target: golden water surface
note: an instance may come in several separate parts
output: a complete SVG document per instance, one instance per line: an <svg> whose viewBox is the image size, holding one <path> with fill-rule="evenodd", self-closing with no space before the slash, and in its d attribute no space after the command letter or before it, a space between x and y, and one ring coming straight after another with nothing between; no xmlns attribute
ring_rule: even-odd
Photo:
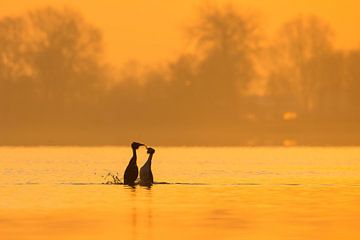
<svg viewBox="0 0 360 240"><path fill-rule="evenodd" d="M188 239L360 239L360 148L309 148L303 147L283 148L157 148L153 162L153 170L155 181L169 184L156 184L149 188L137 186L133 188L122 185L104 184L108 173L121 175L131 155L130 148L102 147L97 148L71 147L45 147L25 148L1 147L0 152L0 240L48 239ZM139 149L138 166L142 165L146 158L145 149Z"/></svg>

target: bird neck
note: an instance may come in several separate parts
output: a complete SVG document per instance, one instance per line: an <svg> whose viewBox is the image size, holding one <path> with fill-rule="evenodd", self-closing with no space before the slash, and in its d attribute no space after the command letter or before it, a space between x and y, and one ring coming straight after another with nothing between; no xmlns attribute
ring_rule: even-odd
<svg viewBox="0 0 360 240"><path fill-rule="evenodd" d="M132 151L133 151L133 155L131 161L135 163L136 163L137 157L136 149L133 148Z"/></svg>
<svg viewBox="0 0 360 240"><path fill-rule="evenodd" d="M150 165L151 167L151 165L153 154L149 154L149 155L148 159L146 163Z"/></svg>

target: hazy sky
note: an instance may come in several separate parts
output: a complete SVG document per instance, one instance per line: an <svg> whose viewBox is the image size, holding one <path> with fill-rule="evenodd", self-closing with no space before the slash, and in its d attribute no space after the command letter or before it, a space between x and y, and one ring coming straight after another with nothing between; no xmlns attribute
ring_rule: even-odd
<svg viewBox="0 0 360 240"><path fill-rule="evenodd" d="M311 1L265 0L258 2L247 0L232 1L232 7L241 8L238 12L220 5L228 1L181 0L177 1L135 0L125 2L112 0L93 1L47 0L0 0L0 16L20 17L12 21L1 21L0 102L0 145L78 145L93 145L126 144L134 138L163 145L318 145L360 145L360 114L357 110L360 102L360 54L360 30L357 26L360 17L357 13L360 4L350 0L318 2ZM285 31L279 31L281 44L265 45L262 52L257 47L264 42L274 43L272 37L285 21L290 21ZM252 28L252 22L243 17L243 13L252 15L266 35L262 39L257 38L257 29ZM334 43L340 49L334 49L327 29L318 18L329 22L337 36ZM104 45L94 29L86 23L93 25L103 32ZM84 19L63 10L64 6L79 12ZM139 65L122 65L128 61L140 61ZM199 48L196 55L187 55L195 46ZM32 16L25 17L28 10L37 10ZM210 7L208 12L199 12L208 3ZM102 60L103 56L110 62L106 66ZM198 26L192 33L185 29ZM105 56L99 49L105 46ZM357 48L347 54L346 49ZM306 15L318 15L309 19ZM210 11L216 9L223 12Z"/></svg>
<svg viewBox="0 0 360 240"><path fill-rule="evenodd" d="M178 0L174 1L152 0L137 0L129 1L107 0L98 1L90 0L54 0L50 1L44 0L2 0L0 6L0 16L24 13L27 10L49 5L54 6L68 6L77 10L84 16L86 20L103 30L106 47L106 55L113 64L118 65L128 60L136 60L146 63L157 63L183 52L188 47L185 40L184 29L191 24L194 19L196 11L205 1L201 0ZM324 1L304 0L264 0L258 1L242 0L230 1L233 5L237 5L263 15L262 21L266 29L270 33L280 25L283 21L300 14L315 14L323 18L331 24L336 33L336 45L343 47L356 47L360 45L360 28L356 27L360 19L358 12L360 5L359 1L351 0L328 0ZM228 1L208 1L220 4Z"/></svg>

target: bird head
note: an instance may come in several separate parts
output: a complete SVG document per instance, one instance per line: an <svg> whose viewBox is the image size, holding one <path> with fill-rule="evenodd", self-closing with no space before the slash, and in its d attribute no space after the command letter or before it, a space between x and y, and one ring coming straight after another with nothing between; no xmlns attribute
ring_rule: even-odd
<svg viewBox="0 0 360 240"><path fill-rule="evenodd" d="M133 142L131 145L132 148L136 150L137 149L141 146L144 146L144 144L136 142Z"/></svg>
<svg viewBox="0 0 360 240"><path fill-rule="evenodd" d="M147 148L147 153L150 154L154 154L155 153L155 149L154 149L150 147Z"/></svg>

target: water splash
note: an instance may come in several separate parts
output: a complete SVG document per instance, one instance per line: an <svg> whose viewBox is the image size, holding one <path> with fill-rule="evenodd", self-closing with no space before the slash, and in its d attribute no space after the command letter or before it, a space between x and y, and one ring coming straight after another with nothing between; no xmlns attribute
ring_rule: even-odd
<svg viewBox="0 0 360 240"><path fill-rule="evenodd" d="M113 173L109 172L109 173L103 176L102 176L104 180L104 184L123 184L123 182L119 177L118 173Z"/></svg>

